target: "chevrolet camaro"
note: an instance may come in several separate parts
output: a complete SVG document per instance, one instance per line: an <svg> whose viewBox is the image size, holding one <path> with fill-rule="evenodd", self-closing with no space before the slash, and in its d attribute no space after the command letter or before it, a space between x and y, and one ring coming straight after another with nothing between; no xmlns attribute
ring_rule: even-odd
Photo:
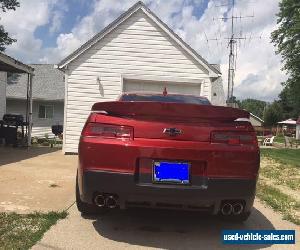
<svg viewBox="0 0 300 250"><path fill-rule="evenodd" d="M249 217L254 200L260 160L256 134L249 120L249 113L243 110L227 107L211 105L207 98L187 95L148 93L125 93L116 101L95 103L82 131L79 144L79 164L76 181L76 200L79 211L83 213L89 213L105 211L118 208L123 209L134 207L204 211L238 221L244 221Z"/></svg>

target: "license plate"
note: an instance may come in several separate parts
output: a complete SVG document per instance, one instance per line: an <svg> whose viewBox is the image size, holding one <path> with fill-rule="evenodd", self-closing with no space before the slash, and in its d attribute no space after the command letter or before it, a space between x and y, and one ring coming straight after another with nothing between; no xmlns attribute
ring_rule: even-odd
<svg viewBox="0 0 300 250"><path fill-rule="evenodd" d="M168 183L185 184L189 184L190 182L190 164L186 162L177 162L159 161L155 161L153 165L153 182L160 183Z"/></svg>

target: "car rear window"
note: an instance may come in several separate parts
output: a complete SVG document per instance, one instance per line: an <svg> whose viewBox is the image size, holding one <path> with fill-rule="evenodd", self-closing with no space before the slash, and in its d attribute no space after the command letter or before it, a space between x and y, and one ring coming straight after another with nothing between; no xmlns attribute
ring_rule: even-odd
<svg viewBox="0 0 300 250"><path fill-rule="evenodd" d="M167 96L156 94L149 94L145 95L139 94L125 94L121 96L119 100L122 101L142 101L157 102L161 102L182 103L192 104L205 105L211 105L211 103L206 98L193 96L183 95L165 95Z"/></svg>

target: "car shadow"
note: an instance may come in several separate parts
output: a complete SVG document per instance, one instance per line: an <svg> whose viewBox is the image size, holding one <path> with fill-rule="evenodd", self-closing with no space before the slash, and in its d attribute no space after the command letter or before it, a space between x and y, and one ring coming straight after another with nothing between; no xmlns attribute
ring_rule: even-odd
<svg viewBox="0 0 300 250"><path fill-rule="evenodd" d="M139 246L169 249L236 249L262 249L271 245L222 245L221 234L222 230L227 229L274 229L272 223L259 211L253 208L253 212L247 221L243 223L235 223L222 220L218 217L205 214L178 211L156 210L139 209L123 210L115 210L101 216L87 217L85 218L93 220L93 225L98 234L113 241L121 242Z"/></svg>
<svg viewBox="0 0 300 250"><path fill-rule="evenodd" d="M28 159L41 155L51 153L62 149L57 148L43 147L16 148L7 146L5 147L0 147L0 167L4 166L4 165Z"/></svg>

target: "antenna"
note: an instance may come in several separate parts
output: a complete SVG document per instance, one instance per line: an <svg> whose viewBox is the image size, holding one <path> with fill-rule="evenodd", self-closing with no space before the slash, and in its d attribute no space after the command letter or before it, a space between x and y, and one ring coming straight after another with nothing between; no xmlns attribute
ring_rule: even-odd
<svg viewBox="0 0 300 250"><path fill-rule="evenodd" d="M235 4L236 0L228 0L228 4L224 4L216 5L215 3L215 7L225 7L223 6L231 7L231 15L229 16L225 16L218 18L213 18L213 22L217 19L224 21L230 21L230 33L229 37L225 38L219 38L217 37L212 39L208 39L206 35L206 40L213 40L217 42L217 44L220 40L224 39L228 41L229 54L228 59L229 64L228 69L228 79L227 94L227 98L226 102L228 106L234 106L233 94L234 86L235 73L237 65L237 56L238 44L241 45L241 41L244 40L249 39L250 42L252 38L253 40L252 32L249 38L245 37L247 36L242 36L242 30L240 31L240 35L236 36L234 25L235 25L234 20L240 20L247 18L254 18L254 12L252 15L242 16L241 14L237 15L235 15Z"/></svg>
<svg viewBox="0 0 300 250"><path fill-rule="evenodd" d="M235 36L234 23L234 19L253 18L254 16L255 15L249 16L241 16L236 16L234 15L235 5L235 0L230 0L231 2L232 7L231 16L229 17L222 17L222 20L230 20L231 22L231 33L228 46L229 46L229 59L228 74L227 105L231 105L233 101L233 94L234 82L236 65L237 49L237 42L239 42L246 39L246 37L243 37L239 36L239 37Z"/></svg>

